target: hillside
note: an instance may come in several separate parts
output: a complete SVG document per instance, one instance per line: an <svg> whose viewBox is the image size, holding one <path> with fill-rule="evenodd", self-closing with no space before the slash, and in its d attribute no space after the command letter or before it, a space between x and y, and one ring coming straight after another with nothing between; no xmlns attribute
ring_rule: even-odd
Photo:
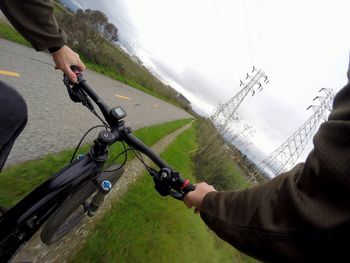
<svg viewBox="0 0 350 263"><path fill-rule="evenodd" d="M147 69L139 58L135 56L131 56L123 50L123 46L118 40L118 26L110 23L106 15L100 11L87 9L88 10L77 10L75 14L71 10L67 11L61 3L56 0L55 14L60 27L64 30L67 36L67 44L81 55L88 67L89 67L100 73L104 74L150 94L163 99L179 106L186 110L190 110L190 103L185 97L170 86L165 84L155 76Z"/></svg>

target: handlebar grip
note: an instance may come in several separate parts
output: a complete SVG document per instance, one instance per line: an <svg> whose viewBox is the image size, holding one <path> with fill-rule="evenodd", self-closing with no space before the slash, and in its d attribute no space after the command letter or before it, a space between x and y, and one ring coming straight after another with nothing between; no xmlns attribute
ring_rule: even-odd
<svg viewBox="0 0 350 263"><path fill-rule="evenodd" d="M190 182L187 178L186 181L185 179L180 189L183 194L184 192L184 196L185 195L191 191L194 191L195 190L195 186L192 184Z"/></svg>
<svg viewBox="0 0 350 263"><path fill-rule="evenodd" d="M79 83L83 80L82 77L83 77L81 72L78 66L73 65L69 67L71 68L70 69L74 72L77 77Z"/></svg>
<svg viewBox="0 0 350 263"><path fill-rule="evenodd" d="M71 69L74 73L78 74L76 73L80 73L79 67L74 65L73 65L69 67L71 68Z"/></svg>

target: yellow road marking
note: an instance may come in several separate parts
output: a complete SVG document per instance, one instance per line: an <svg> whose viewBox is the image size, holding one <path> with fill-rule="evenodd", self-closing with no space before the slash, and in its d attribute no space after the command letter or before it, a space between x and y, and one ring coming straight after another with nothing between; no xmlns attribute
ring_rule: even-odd
<svg viewBox="0 0 350 263"><path fill-rule="evenodd" d="M20 77L20 74L15 72L6 71L4 70L0 70L0 74L14 77Z"/></svg>
<svg viewBox="0 0 350 263"><path fill-rule="evenodd" d="M158 108L160 106L156 104L154 104L152 105Z"/></svg>
<svg viewBox="0 0 350 263"><path fill-rule="evenodd" d="M115 97L128 100L133 100L129 97L120 95L116 94L115 93Z"/></svg>

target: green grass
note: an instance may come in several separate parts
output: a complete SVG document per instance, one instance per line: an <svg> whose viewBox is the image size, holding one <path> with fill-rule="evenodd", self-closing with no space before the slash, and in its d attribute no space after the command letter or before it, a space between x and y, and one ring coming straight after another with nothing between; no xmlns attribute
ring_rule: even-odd
<svg viewBox="0 0 350 263"><path fill-rule="evenodd" d="M246 179L242 170L238 167L234 161L234 157L235 153L231 150L225 147L225 143L218 138L217 130L207 119L199 118L195 125L198 125L198 130L197 139L199 143L198 151L195 154L194 158L196 165L195 175L198 180L207 182L219 190L233 190L244 189L250 186ZM210 139L215 138L217 139Z"/></svg>
<svg viewBox="0 0 350 263"><path fill-rule="evenodd" d="M84 246L70 261L74 263L99 262L201 262L254 262L219 239L207 228L198 215L187 209L183 203L169 197L162 197L154 190L152 179L146 174L138 179L129 189L127 193L113 205L111 209L90 233ZM194 166L191 158L191 152L197 148L195 136L196 130L193 128L181 134L161 156L187 178L194 182L193 173Z"/></svg>
<svg viewBox="0 0 350 263"><path fill-rule="evenodd" d="M225 174L229 174L230 176L230 185L232 186L230 190L246 189L246 188L250 187L250 183L246 180L246 177L242 175L242 172L240 168L238 168L231 158L227 157L227 159L224 166Z"/></svg>
<svg viewBox="0 0 350 263"><path fill-rule="evenodd" d="M50 154L38 160L27 161L10 167L0 174L1 179L0 182L0 204L5 206L10 207L17 203L22 198L51 175L54 174L68 164L71 158L74 149L68 149L55 154ZM188 123L192 120L188 119L184 119L148 127L137 130L134 134L148 145L152 145L161 138ZM110 155L114 156L122 150L121 145L117 144L110 149ZM79 152L87 152L89 145L85 145Z"/></svg>
<svg viewBox="0 0 350 263"><path fill-rule="evenodd" d="M11 26L7 23L1 20L0 21L0 38L8 39L9 40L23 45L30 46L31 48L31 44L26 40Z"/></svg>

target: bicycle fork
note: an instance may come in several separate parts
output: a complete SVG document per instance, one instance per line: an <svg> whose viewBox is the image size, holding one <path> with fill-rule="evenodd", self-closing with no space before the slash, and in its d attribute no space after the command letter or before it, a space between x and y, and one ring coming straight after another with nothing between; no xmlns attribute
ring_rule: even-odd
<svg viewBox="0 0 350 263"><path fill-rule="evenodd" d="M98 191L93 197L90 203L86 202L86 201L83 203L84 209L89 217L92 217L98 209L102 204L105 198L106 194L108 194L112 188L112 183L108 180L98 180L97 178L96 183L97 188L98 186Z"/></svg>

